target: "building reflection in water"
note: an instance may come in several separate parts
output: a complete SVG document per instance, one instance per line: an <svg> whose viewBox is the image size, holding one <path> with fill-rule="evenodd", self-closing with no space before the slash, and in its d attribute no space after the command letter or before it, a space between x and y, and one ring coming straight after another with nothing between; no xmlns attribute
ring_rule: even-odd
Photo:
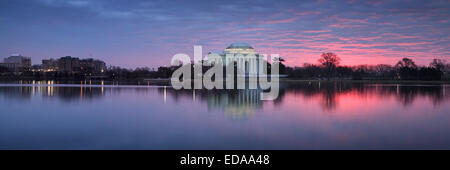
<svg viewBox="0 0 450 170"><path fill-rule="evenodd" d="M176 102L190 98L194 102L198 101L206 103L208 110L217 110L224 111L229 117L239 119L245 118L250 116L254 114L255 110L261 107L263 101L260 100L260 96L261 90L253 89L231 90L175 90L171 88L164 88L159 90L160 93L163 93L165 102L168 94Z"/></svg>
<svg viewBox="0 0 450 170"><path fill-rule="evenodd" d="M251 89L244 89L242 90L226 91L222 91L215 93L212 95L207 94L203 97L206 97L206 102L209 109L215 109L224 110L230 117L239 119L240 118L245 118L250 116L254 114L255 109L262 107L262 101L260 100L260 96L261 90Z"/></svg>
<svg viewBox="0 0 450 170"><path fill-rule="evenodd" d="M67 102L77 101L85 99L93 99L98 98L104 96L105 90L103 83L100 85L89 86L81 82L81 84L57 84L53 81L29 81L31 82L19 84L15 86L11 84L3 84L3 86L0 86L0 95L7 97L8 99L17 100L29 100L33 96L42 96L43 99L51 99L56 98L62 101Z"/></svg>
<svg viewBox="0 0 450 170"><path fill-rule="evenodd" d="M426 98L433 103L434 106L438 106L448 100L450 96L448 93L450 86L443 84L426 85L398 84L374 84L352 83L337 82L327 83L315 81L311 82L306 81L293 83L285 82L280 85L280 90L279 97L273 101L265 101L259 100L261 91L248 89L243 90L174 90L168 86L157 88L158 94L166 104L177 104L177 102L184 102L193 101L193 107L197 107L200 104L206 104L208 110L219 110L225 112L229 117L237 119L244 119L250 117L266 103L273 103L273 107L280 107L284 104L288 102L290 107L296 107L295 102L300 102L309 101L320 106L326 112L332 113L343 105L348 105L348 99L357 100L362 100L365 98L372 98L376 101L392 98L404 107L409 107L419 98ZM31 81L27 82L19 82L18 85L10 84L0 84L0 97L4 97L9 100L28 100L33 96L41 96L45 99L51 99L55 98L65 102L83 101L95 100L104 97L107 93L109 97L116 97L122 92L128 92L133 91L140 94L149 95L154 95L155 88L147 86L131 87L126 87L114 85L106 85L102 82L94 85L89 81L83 81L72 84L58 84L53 81ZM344 96L347 100L343 101Z"/></svg>
<svg viewBox="0 0 450 170"><path fill-rule="evenodd" d="M445 92L450 86L445 84L427 85L411 85L405 84L401 85L393 84L373 84L355 83L333 82L328 83L315 81L313 82L305 82L285 83L281 84L279 96L275 101L265 101L259 100L261 91L259 90L216 90L212 91L204 90L182 90L164 89L164 95L166 101L166 93L170 95L175 101L192 99L193 100L198 99L207 104L208 109L225 111L231 118L243 118L251 116L255 110L261 108L264 102L272 102L275 107L282 105L287 100L291 100L288 102L301 102L298 97L317 103L326 112L332 112L339 108L340 104L352 104L350 103L341 103L341 98L345 96L355 100L361 100L364 98L372 97L378 100L382 100L386 98L393 97L405 107L409 106L418 98L429 98L435 106L439 105L450 98Z"/></svg>

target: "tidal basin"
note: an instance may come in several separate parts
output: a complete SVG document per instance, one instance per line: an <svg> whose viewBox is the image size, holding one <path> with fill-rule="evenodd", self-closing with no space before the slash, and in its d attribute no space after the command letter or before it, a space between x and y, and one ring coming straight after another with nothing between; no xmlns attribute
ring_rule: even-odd
<svg viewBox="0 0 450 170"><path fill-rule="evenodd" d="M301 82L281 82L279 98L272 101L259 100L260 90L174 90L169 86L60 84L44 81L34 84L0 83L0 149L228 149L450 149L450 84L379 84L307 81Z"/></svg>

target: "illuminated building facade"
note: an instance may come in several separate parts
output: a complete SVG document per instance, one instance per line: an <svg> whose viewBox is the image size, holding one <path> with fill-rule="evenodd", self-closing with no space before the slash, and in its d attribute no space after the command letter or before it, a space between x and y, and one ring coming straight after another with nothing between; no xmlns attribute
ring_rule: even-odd
<svg viewBox="0 0 450 170"><path fill-rule="evenodd" d="M265 59L262 55L257 53L254 48L247 43L233 43L227 47L223 52L219 53L214 53L210 52L207 57L209 61L213 61L214 63L218 63L221 61L224 67L228 67L232 64L236 63L238 67L238 76L244 76L248 77L257 76L259 72L263 72L264 69L258 63L263 60L266 64Z"/></svg>
<svg viewBox="0 0 450 170"><path fill-rule="evenodd" d="M71 73L79 72L80 70L80 62L79 58L75 58L70 56L66 56L66 57L59 58L57 63L58 65L58 71L62 72Z"/></svg>
<svg viewBox="0 0 450 170"><path fill-rule="evenodd" d="M23 55L17 54L9 57L5 58L3 63L0 63L0 66L6 67L9 70L15 72L30 71L31 67L31 58L22 56Z"/></svg>
<svg viewBox="0 0 450 170"><path fill-rule="evenodd" d="M42 61L42 70L46 72L57 71L58 69L58 65L57 60L51 59L45 59L43 60Z"/></svg>
<svg viewBox="0 0 450 170"><path fill-rule="evenodd" d="M46 72L51 72L53 71L71 73L102 73L107 70L106 69L106 63L103 61L95 59L90 58L86 59L81 59L69 56L66 56L56 60L54 59L46 59L42 60L42 69Z"/></svg>

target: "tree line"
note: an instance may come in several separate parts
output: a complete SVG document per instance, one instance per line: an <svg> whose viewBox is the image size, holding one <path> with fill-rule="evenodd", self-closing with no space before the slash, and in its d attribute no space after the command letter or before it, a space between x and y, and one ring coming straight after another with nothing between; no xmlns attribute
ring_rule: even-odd
<svg viewBox="0 0 450 170"><path fill-rule="evenodd" d="M288 67L284 64L285 60L281 57L277 61L280 65L280 74L286 74L290 79L343 80L450 80L450 64L442 59L434 59L426 66L419 66L410 58L403 58L394 65L383 64L373 65L366 65L348 66L340 65L341 59L334 53L323 53L318 60L318 63L314 64L305 63L302 67ZM102 73L100 78L106 80L131 80L154 79L165 79L170 78L172 74L179 66L160 67L156 70L145 67L139 67L135 69L127 69L116 66L111 66ZM93 77L85 74L49 73L44 74L37 72L25 72L19 75L13 74L6 74L7 68L0 68L1 78L24 79L72 79L77 80L90 79ZM267 68L270 73L270 64ZM202 70L207 70L207 67Z"/></svg>
<svg viewBox="0 0 450 170"><path fill-rule="evenodd" d="M335 53L323 53L318 60L318 64L310 64L306 63L301 67L285 67L285 70L280 70L291 78L304 79L323 79L327 80L334 79L368 80L450 80L450 64L447 64L445 60L439 59L433 59L428 66L419 66L411 59L406 57L397 62L394 66L386 64L370 65L344 66L339 65L341 60Z"/></svg>

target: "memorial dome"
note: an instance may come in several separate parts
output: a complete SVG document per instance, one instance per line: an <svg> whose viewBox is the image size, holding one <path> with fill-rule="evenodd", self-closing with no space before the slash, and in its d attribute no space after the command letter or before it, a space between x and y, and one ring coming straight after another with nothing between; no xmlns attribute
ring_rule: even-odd
<svg viewBox="0 0 450 170"><path fill-rule="evenodd" d="M255 53L255 52L254 48L249 45L248 43L240 42L235 42L237 43L233 43L227 47L224 51L226 53L240 53L244 54Z"/></svg>

